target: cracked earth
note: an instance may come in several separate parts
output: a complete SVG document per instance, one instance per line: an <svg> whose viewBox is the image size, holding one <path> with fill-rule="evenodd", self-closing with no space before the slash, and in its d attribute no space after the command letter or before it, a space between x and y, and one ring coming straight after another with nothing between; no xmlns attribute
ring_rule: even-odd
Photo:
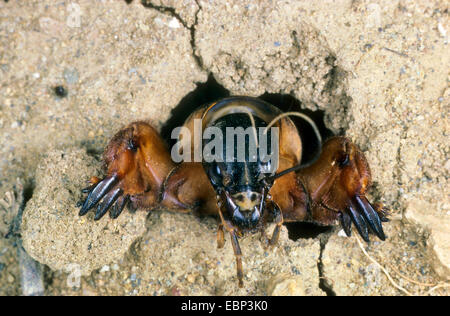
<svg viewBox="0 0 450 316"><path fill-rule="evenodd" d="M450 232L448 137L449 98L448 5L445 1L270 1L211 1L195 0L89 1L0 1L0 295L21 294L21 242L29 255L42 265L45 295L339 295L448 295ZM260 96L288 96L296 100L295 107L322 113L325 126L334 133L347 135L365 152L371 166L374 184L369 197L391 207L391 222L384 225L388 240L382 243L374 238L363 248L374 261L364 254L354 237L345 238L338 227L308 236L292 232L303 227L283 228L278 247L264 250L257 234L242 239L245 287L237 288L234 258L229 239L222 250L216 248L216 219L156 210L123 214L116 222L106 218L94 223L91 215L81 218L75 205L81 198L80 190L91 175L102 175L100 155L110 137L128 122L145 119L162 129L175 108L194 94L201 103L220 89L222 94ZM19 209L23 210L22 225L8 238L2 238L18 225L14 218ZM74 276L74 265L82 275L79 284L68 283ZM60 84L67 90L67 96L59 97L53 91Z"/></svg>

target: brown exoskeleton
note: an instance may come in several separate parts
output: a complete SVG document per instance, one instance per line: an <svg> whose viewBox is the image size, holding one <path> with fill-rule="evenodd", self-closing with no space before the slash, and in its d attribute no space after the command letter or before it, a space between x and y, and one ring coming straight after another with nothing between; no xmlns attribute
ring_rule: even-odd
<svg viewBox="0 0 450 316"><path fill-rule="evenodd" d="M332 137L324 143L319 158L308 165L301 165L302 143L297 129L289 116L297 113L283 113L277 108L259 99L247 97L230 97L193 112L184 125L185 134L171 155L160 137L153 127L143 122L132 123L114 136L105 150L104 157L108 173L103 179L91 178L91 186L84 190L88 195L80 211L81 216L98 204L94 220L100 219L109 209L111 218L119 216L126 204L136 207L149 208L159 205L184 212L192 211L204 215L216 215L220 219L217 237L218 247L224 246L224 231L229 233L236 258L239 286L243 285L242 255L238 240L244 233L260 231L269 245L277 243L281 225L285 222L307 221L322 225L334 225L338 220L349 237L352 221L364 240L369 241L369 229L382 240L386 239L381 222L386 221L386 211L380 206L372 206L365 196L372 180L368 164L362 152L346 137ZM233 139L232 146L228 146L229 137L222 137L213 146L206 142L205 131L226 134L229 128L245 130L244 138ZM276 226L270 239L266 239L264 231L266 223L274 220ZM252 155L249 149L239 158L240 145L254 145L256 150ZM204 156L198 161L186 161L211 148L210 156ZM268 146L276 159L268 159L263 154L263 145ZM179 164L173 161L173 155L188 158ZM203 140L194 139L196 128L200 130ZM276 142L264 142L263 136L271 137Z"/></svg>

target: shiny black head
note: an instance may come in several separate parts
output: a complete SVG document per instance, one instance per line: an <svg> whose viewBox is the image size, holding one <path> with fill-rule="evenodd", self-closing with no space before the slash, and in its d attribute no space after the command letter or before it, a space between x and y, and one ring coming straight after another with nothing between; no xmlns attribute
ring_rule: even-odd
<svg viewBox="0 0 450 316"><path fill-rule="evenodd" d="M264 158L260 148L261 142L267 147L263 152L268 154L272 153L271 130L264 135L269 141L262 142L262 132L267 125L265 121L248 113L232 113L219 118L210 125L211 130L205 134L208 138L203 140L203 166L214 188L224 203L224 215L240 228L251 229L257 225L263 214L266 195L272 184L266 181L276 170L275 162L271 159Z"/></svg>

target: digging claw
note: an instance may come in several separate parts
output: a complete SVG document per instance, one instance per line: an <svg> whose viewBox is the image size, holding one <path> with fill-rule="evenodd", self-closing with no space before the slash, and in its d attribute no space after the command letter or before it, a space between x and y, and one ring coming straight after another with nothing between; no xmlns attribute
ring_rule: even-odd
<svg viewBox="0 0 450 316"><path fill-rule="evenodd" d="M345 212L340 212L340 218L341 224L347 236L350 237L351 235L351 219L349 215Z"/></svg>
<svg viewBox="0 0 450 316"><path fill-rule="evenodd" d="M110 176L112 177L107 177L95 185L95 186L89 194L80 210L79 215L82 216L84 215L98 203L114 186L117 182L118 178L115 176Z"/></svg>
<svg viewBox="0 0 450 316"><path fill-rule="evenodd" d="M349 214L354 224L364 241L369 242L368 230L367 223L360 211L358 210L356 205L352 202L349 207L350 214Z"/></svg>
<svg viewBox="0 0 450 316"><path fill-rule="evenodd" d="M84 193L89 193L95 188L97 184L92 184L94 185L91 185L81 190L83 194Z"/></svg>
<svg viewBox="0 0 450 316"><path fill-rule="evenodd" d="M384 241L386 237L382 226L382 222L387 221L386 214L382 212L377 212L367 199L365 196L358 195L350 201L347 211L343 212L340 212L339 217L342 226L347 236L351 237L351 224L353 223L364 241L369 242L369 229L379 237L379 239Z"/></svg>
<svg viewBox="0 0 450 316"><path fill-rule="evenodd" d="M116 219L122 212L124 208L129 201L129 195L125 195L127 196L120 196L114 204L113 206L110 210L110 218L112 219Z"/></svg>
<svg viewBox="0 0 450 316"><path fill-rule="evenodd" d="M363 215L368 224L371 229L380 239L384 241L386 239L382 226L380 217L369 202L364 196L356 196L356 200Z"/></svg>
<svg viewBox="0 0 450 316"><path fill-rule="evenodd" d="M111 191L104 197L102 201L98 206L97 211L95 215L94 220L98 220L102 218L110 208L116 201L121 194L123 193L121 189L119 188L114 189L116 190Z"/></svg>

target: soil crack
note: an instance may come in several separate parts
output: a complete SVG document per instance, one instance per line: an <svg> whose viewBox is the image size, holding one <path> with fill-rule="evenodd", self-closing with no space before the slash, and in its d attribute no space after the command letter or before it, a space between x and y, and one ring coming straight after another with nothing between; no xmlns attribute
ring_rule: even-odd
<svg viewBox="0 0 450 316"><path fill-rule="evenodd" d="M336 294L332 287L330 283L324 275L324 265L322 259L323 253L330 237L330 234L324 234L319 238L320 244L320 252L317 267L318 265L319 279L319 288L327 294L327 296L336 296Z"/></svg>
<svg viewBox="0 0 450 316"><path fill-rule="evenodd" d="M161 13L169 15L177 19L183 26L185 28L190 31L190 44L192 48L192 55L198 66L201 70L205 70L203 65L203 61L201 56L196 53L197 50L195 42L196 36L196 27L198 23L198 15L201 10L202 9L198 0L194 0L198 7L198 9L195 13L193 25L189 26L188 24L173 7L162 6L153 4L151 1L141 0L141 3L144 7L156 10Z"/></svg>

